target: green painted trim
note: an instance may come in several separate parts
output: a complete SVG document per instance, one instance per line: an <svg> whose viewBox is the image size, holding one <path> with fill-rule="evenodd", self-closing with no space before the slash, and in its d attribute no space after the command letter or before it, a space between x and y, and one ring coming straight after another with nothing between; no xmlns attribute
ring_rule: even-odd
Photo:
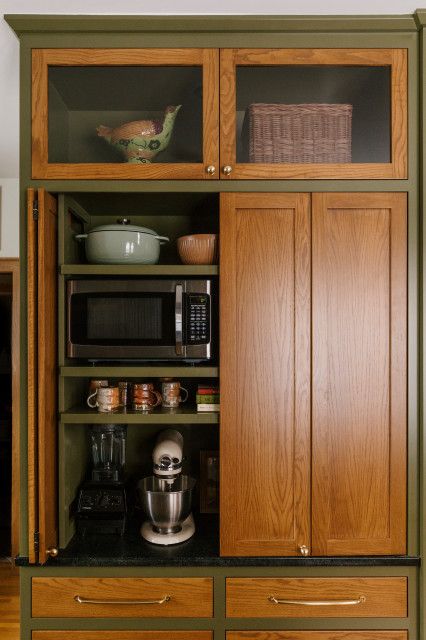
<svg viewBox="0 0 426 640"><path fill-rule="evenodd" d="M150 32L154 31L165 32L233 32L308 31L417 31L416 16L408 14L402 15L345 16L339 15L317 16L248 15L200 16L195 15L173 16L97 16L89 15L85 16L61 15L9 14L4 16L5 20L18 36L30 33L86 32L95 33L122 32Z"/></svg>
<svg viewBox="0 0 426 640"><path fill-rule="evenodd" d="M96 376L105 377L144 377L148 376L153 378L158 377L209 378L218 377L220 368L216 367L192 366L188 367L178 366L81 366L63 366L59 368L61 377L92 377Z"/></svg>
<svg viewBox="0 0 426 640"><path fill-rule="evenodd" d="M177 181L130 181L108 180L82 181L78 180L60 181L52 181L31 180L27 181L29 187L43 187L51 193L88 193L111 193L130 192L135 193L150 192L191 192L195 193L244 192L342 192L406 192L417 187L417 175L415 179L405 180L274 180L250 180L198 181L187 180Z"/></svg>
<svg viewBox="0 0 426 640"><path fill-rule="evenodd" d="M414 19L416 23L418 29L421 30L426 23L426 9L417 9L414 14Z"/></svg>
<svg viewBox="0 0 426 640"><path fill-rule="evenodd" d="M90 412L84 407L77 407L61 413L61 424L92 424L109 423L132 424L215 424L219 423L219 413L199 412L198 414L195 408L161 409L156 409L151 413L127 411L127 412L108 413Z"/></svg>
<svg viewBox="0 0 426 640"><path fill-rule="evenodd" d="M192 275L208 275L213 276L218 275L219 271L218 265L165 265L163 264L153 265L77 265L62 265L59 272L63 275L136 275L140 276L155 275L185 276Z"/></svg>

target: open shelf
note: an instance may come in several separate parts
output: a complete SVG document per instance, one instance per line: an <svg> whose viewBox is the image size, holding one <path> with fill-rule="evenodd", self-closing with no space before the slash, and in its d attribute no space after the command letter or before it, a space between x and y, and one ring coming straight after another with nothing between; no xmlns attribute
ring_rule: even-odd
<svg viewBox="0 0 426 640"><path fill-rule="evenodd" d="M195 407L189 407L173 409L163 408L155 409L149 412L135 411L128 409L110 413L103 413L89 410L84 406L77 406L61 413L61 422L69 424L107 424L111 423L128 424L213 424L219 423L219 413L215 412L197 412Z"/></svg>
<svg viewBox="0 0 426 640"><path fill-rule="evenodd" d="M218 275L219 271L218 265L190 265L174 264L166 265L162 264L150 265L122 264L100 265L102 264L70 264L68 265L61 265L60 271L61 275L106 275L117 276L124 275L147 276L151 275L166 276L175 276L179 275L186 276L202 276L207 275L211 276Z"/></svg>
<svg viewBox="0 0 426 640"><path fill-rule="evenodd" d="M130 378L128 377L141 378L145 377L154 378L158 377L187 378L215 378L219 376L219 367L197 366L199 365L189 366L141 366L129 364L125 366L120 366L113 364L106 365L69 366L64 366L60 367L60 375L63 377L89 377L98 376L102 378L114 377L115 378Z"/></svg>

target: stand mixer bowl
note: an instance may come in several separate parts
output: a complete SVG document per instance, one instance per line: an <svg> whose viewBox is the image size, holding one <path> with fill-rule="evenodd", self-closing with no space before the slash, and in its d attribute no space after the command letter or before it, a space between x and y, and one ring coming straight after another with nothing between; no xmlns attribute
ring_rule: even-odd
<svg viewBox="0 0 426 640"><path fill-rule="evenodd" d="M182 523L187 519L191 512L192 493L196 480L188 476L181 475L169 485L166 480L154 476L150 476L143 479L138 483L138 492L141 503L152 525L154 531L161 534L178 533L182 528Z"/></svg>

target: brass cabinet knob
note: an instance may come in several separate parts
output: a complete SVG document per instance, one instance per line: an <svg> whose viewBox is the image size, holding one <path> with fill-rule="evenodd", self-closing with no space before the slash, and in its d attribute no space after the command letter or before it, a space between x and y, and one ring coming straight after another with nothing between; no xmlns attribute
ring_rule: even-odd
<svg viewBox="0 0 426 640"><path fill-rule="evenodd" d="M309 554L309 548L305 545L303 545L299 547L299 549L300 553L304 556L308 556Z"/></svg>
<svg viewBox="0 0 426 640"><path fill-rule="evenodd" d="M53 547L46 549L46 553L51 557L57 557L59 552L57 548Z"/></svg>
<svg viewBox="0 0 426 640"><path fill-rule="evenodd" d="M216 170L216 167L214 165L210 165L206 167L206 173L209 175L214 175Z"/></svg>
<svg viewBox="0 0 426 640"><path fill-rule="evenodd" d="M222 169L222 170L225 175L229 175L232 171L232 167L229 165L225 165Z"/></svg>

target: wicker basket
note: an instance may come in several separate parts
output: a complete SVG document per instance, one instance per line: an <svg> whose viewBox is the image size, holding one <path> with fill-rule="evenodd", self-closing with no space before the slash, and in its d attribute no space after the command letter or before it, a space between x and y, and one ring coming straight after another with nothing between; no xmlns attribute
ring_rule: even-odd
<svg viewBox="0 0 426 640"><path fill-rule="evenodd" d="M351 163L351 139L352 105L348 104L302 104L296 105L255 103L250 105L248 109L249 131L249 161L258 163Z"/></svg>

